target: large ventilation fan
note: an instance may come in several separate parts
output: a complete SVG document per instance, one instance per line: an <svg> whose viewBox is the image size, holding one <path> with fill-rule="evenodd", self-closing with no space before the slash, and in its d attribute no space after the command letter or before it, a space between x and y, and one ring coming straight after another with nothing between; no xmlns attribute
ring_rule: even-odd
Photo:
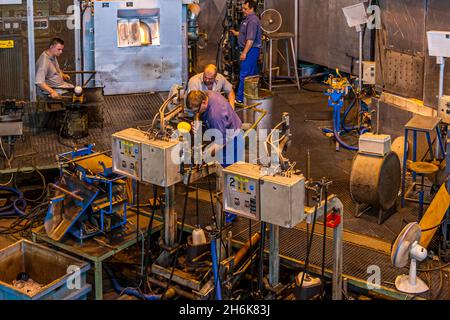
<svg viewBox="0 0 450 320"><path fill-rule="evenodd" d="M421 234L421 230L419 225L416 221L408 224L402 231L397 238L391 252L391 262L395 267L402 268L408 264L408 259L411 258L409 273L409 275L401 275L396 278L395 283L397 290L408 293L415 294L426 292L430 289L423 280L417 277L417 261L423 261L427 256L427 250L423 247L419 245Z"/></svg>
<svg viewBox="0 0 450 320"><path fill-rule="evenodd" d="M273 33L279 30L282 24L282 17L280 13L277 10L273 9L266 9L261 15L261 27L264 32L268 34Z"/></svg>

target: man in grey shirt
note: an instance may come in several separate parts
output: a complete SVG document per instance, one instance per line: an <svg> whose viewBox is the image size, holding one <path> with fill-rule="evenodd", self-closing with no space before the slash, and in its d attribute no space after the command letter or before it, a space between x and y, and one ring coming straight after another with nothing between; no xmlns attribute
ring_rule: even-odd
<svg viewBox="0 0 450 320"><path fill-rule="evenodd" d="M35 83L38 87L38 95L43 96L47 94L54 99L60 98L60 94L64 93L65 89L70 89L75 87L66 81L70 80L70 76L62 72L59 66L57 59L62 53L64 48L64 41L59 38L54 38L50 43L49 48L42 53L36 63L36 76Z"/></svg>
<svg viewBox="0 0 450 320"><path fill-rule="evenodd" d="M234 110L235 106L235 93L231 84L223 75L217 73L217 69L215 65L210 64L205 67L204 72L203 72L192 77L191 78L188 83L187 92L188 93L192 91L214 91L219 93L224 92L227 96L229 102Z"/></svg>

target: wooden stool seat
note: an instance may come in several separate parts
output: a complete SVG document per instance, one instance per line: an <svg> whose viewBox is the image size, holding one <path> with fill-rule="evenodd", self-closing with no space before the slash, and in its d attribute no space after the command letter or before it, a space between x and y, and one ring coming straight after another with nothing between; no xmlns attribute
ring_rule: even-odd
<svg viewBox="0 0 450 320"><path fill-rule="evenodd" d="M417 174L422 175L426 175L433 174L439 171L439 167L434 164L427 162L414 162L409 165L409 169Z"/></svg>

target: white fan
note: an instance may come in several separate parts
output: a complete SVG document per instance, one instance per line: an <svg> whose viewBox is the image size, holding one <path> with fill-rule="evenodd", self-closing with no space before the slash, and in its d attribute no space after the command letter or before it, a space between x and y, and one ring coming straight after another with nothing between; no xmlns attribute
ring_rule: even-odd
<svg viewBox="0 0 450 320"><path fill-rule="evenodd" d="M401 275L396 278L395 283L397 290L407 293L416 294L425 292L429 290L429 288L423 280L417 277L417 261L423 261L427 256L427 250L423 247L419 245L421 234L421 230L419 225L416 221L408 224L402 231L397 238L391 252L391 262L395 267L402 268L406 266L410 257L411 259L409 275Z"/></svg>
<svg viewBox="0 0 450 320"><path fill-rule="evenodd" d="M282 24L282 17L280 13L277 10L273 9L266 9L261 15L261 28L264 32L268 34L273 33L279 30Z"/></svg>

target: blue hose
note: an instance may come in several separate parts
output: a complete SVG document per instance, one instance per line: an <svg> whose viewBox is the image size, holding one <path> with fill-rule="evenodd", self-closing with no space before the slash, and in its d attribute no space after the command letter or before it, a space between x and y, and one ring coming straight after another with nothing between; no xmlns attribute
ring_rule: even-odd
<svg viewBox="0 0 450 320"><path fill-rule="evenodd" d="M137 297L138 298L145 300L153 301L156 300L160 300L162 295L160 294L156 295L150 294L145 294L134 288L125 288L121 286L109 268L105 266L104 268L110 278L111 281L114 289L119 295L124 294Z"/></svg>
<svg viewBox="0 0 450 320"><path fill-rule="evenodd" d="M340 111L335 110L333 116L334 123L333 130L335 139L339 142L340 145L346 149L353 151L358 151L359 149L358 147L354 147L349 145L343 141L336 130L337 125L336 121L338 117L336 115L337 111L338 112Z"/></svg>
<svg viewBox="0 0 450 320"><path fill-rule="evenodd" d="M19 190L14 188L8 187L0 187L0 190L6 191L15 194L17 197L12 203L8 205L1 208L0 209L0 216L10 216L18 214L19 215L23 215L27 214L24 211L26 207L26 201L23 197L23 193Z"/></svg>
<svg viewBox="0 0 450 320"><path fill-rule="evenodd" d="M222 300L222 293L220 281L219 277L217 255L216 242L214 238L211 241L211 251L213 268L214 280L215 290L216 300Z"/></svg>

